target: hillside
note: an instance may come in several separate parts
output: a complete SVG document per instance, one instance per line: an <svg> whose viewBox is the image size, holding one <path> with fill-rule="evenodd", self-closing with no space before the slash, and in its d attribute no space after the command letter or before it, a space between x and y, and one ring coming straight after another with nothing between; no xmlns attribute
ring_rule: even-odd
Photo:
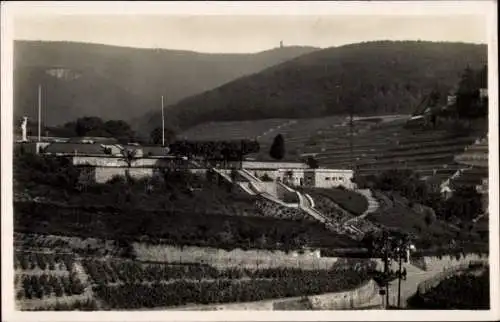
<svg viewBox="0 0 500 322"><path fill-rule="evenodd" d="M315 50L311 47L284 47L253 54L211 54L159 49L140 49L81 43L55 42L16 41L14 49L15 53L14 68L14 109L16 118L26 115L36 120L37 92L38 83L43 85L43 118L46 125L55 125L74 120L82 116L96 116L106 119L123 119L132 123L149 111L160 108L160 96L165 95L165 104L172 104L183 98L209 90L242 76L258 72L266 68Z"/></svg>
<svg viewBox="0 0 500 322"><path fill-rule="evenodd" d="M272 118L292 118L319 117L335 114L345 114L351 106L356 114L405 114L413 112L423 96L436 88L445 93L457 83L462 72L468 64L475 69L487 63L486 45L478 45L459 43L441 43L409 41L400 42L378 41L325 49L308 54L269 68L259 73L241 78L217 88L183 100L168 109L168 121L183 128L210 121L246 120ZM149 115L148 130L160 124L159 114Z"/></svg>

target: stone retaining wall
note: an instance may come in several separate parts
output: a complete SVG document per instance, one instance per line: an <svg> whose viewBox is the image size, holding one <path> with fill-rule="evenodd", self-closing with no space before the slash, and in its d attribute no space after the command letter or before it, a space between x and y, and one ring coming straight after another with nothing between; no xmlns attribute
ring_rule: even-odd
<svg viewBox="0 0 500 322"><path fill-rule="evenodd" d="M337 262L338 258L318 258L317 251L305 251L301 254L297 252L286 253L282 251L254 250L245 250L237 249L229 251L213 248L205 247L187 246L182 248L168 245L149 245L145 243L134 243L133 246L138 260L146 261L163 262L198 263L202 263L212 265L218 267L238 267L255 268L278 267L291 267L314 270L319 269L328 269Z"/></svg>

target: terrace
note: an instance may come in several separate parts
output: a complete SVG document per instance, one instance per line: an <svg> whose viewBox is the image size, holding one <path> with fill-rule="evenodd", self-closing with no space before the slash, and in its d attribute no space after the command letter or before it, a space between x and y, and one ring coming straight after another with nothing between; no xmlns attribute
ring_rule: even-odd
<svg viewBox="0 0 500 322"><path fill-rule="evenodd" d="M258 138L261 148L260 153L252 156L252 157L263 160L269 159L268 152L275 136L275 135L280 134L284 136L287 155L284 158L290 160L295 160L299 158L299 154L303 152L305 147L317 134L320 130L330 126L333 124L339 124L343 118L337 117L325 117L327 118L301 119L290 121L284 126L271 133L269 133Z"/></svg>
<svg viewBox="0 0 500 322"><path fill-rule="evenodd" d="M471 187L475 188L477 185L481 185L484 179L488 179L488 168L483 168L473 167L468 169L463 170L460 175L451 181L450 186L454 189L461 187Z"/></svg>
<svg viewBox="0 0 500 322"><path fill-rule="evenodd" d="M215 122L202 124L194 127L178 135L178 138L184 140L202 141L219 140L229 140L254 139L275 130L288 122L288 120L282 119L267 119L269 120L228 122Z"/></svg>

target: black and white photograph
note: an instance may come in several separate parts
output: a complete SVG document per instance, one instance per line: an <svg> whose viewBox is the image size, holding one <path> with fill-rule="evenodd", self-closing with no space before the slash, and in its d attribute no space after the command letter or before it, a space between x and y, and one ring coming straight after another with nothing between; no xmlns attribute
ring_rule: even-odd
<svg viewBox="0 0 500 322"><path fill-rule="evenodd" d="M498 318L498 94L496 24L496 2L477 1L470 11L464 2L432 1L394 5L394 11L377 10L382 2L323 2L316 12L297 2L262 2L251 12L252 2L156 3L111 2L86 6L84 2L12 2L2 2L2 282L2 302L12 304L11 321L21 320L20 315L63 311L71 321L75 314L109 312L143 315L174 311L198 313L201 319L207 311L245 311L230 316L243 319L271 317L261 311L365 312L367 320L391 310L400 312L403 320L426 311L470 312Z"/></svg>

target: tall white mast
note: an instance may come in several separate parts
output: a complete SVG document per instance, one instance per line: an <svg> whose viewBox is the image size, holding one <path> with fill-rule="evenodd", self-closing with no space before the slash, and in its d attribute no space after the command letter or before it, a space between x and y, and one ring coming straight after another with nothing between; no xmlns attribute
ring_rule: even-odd
<svg viewBox="0 0 500 322"><path fill-rule="evenodd" d="M162 95L161 100L162 118L162 146L165 146L165 132L164 111L164 98Z"/></svg>
<svg viewBox="0 0 500 322"><path fill-rule="evenodd" d="M41 139L41 85L39 85L38 88L38 140L40 143Z"/></svg>

